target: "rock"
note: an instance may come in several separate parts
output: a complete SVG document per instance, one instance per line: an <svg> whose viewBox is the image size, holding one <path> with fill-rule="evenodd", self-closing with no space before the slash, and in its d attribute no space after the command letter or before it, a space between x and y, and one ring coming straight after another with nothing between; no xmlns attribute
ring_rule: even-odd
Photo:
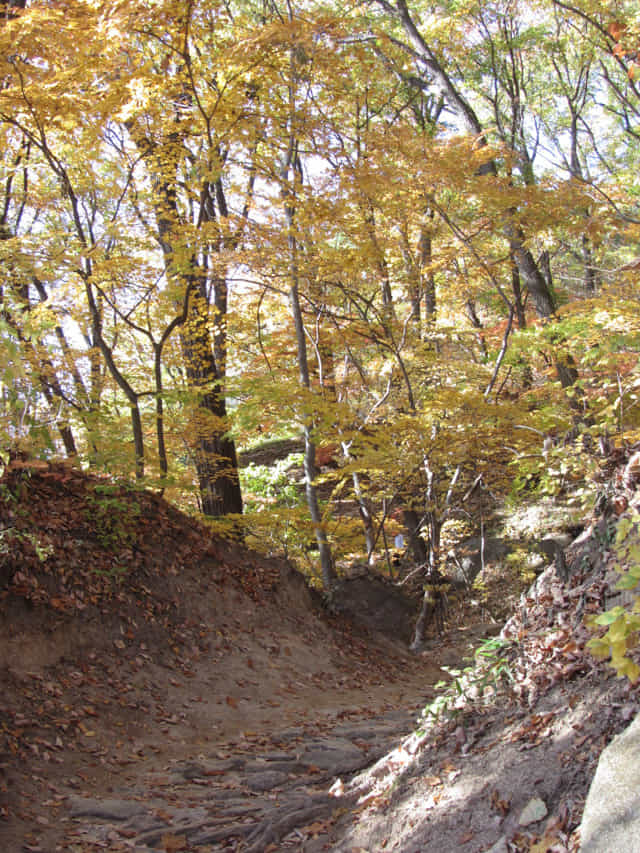
<svg viewBox="0 0 640 853"><path fill-rule="evenodd" d="M527 570L538 572L542 570L547 564L546 558L540 554L533 551L526 555L525 560L525 566Z"/></svg>
<svg viewBox="0 0 640 853"><path fill-rule="evenodd" d="M602 753L587 798L580 827L581 853L636 853L640 848L640 714L625 731L616 737Z"/></svg>
<svg viewBox="0 0 640 853"><path fill-rule="evenodd" d="M109 799L99 800L73 796L69 798L69 803L72 817L93 817L105 820L125 821L146 812L149 806L138 802L129 800Z"/></svg>
<svg viewBox="0 0 640 853"><path fill-rule="evenodd" d="M263 772L253 773L247 779L246 784L249 789L255 792L262 792L270 790L285 783L288 778L288 774L280 771L267 770Z"/></svg>
<svg viewBox="0 0 640 853"><path fill-rule="evenodd" d="M573 540L570 534L562 533L558 533L552 537L542 539L539 544L539 549L550 561L554 560L556 553L558 549L563 550L569 546Z"/></svg>
<svg viewBox="0 0 640 853"><path fill-rule="evenodd" d="M545 818L548 812L546 805L540 798L536 797L529 801L521 813L518 822L520 826L527 826L533 823L535 823Z"/></svg>
<svg viewBox="0 0 640 853"><path fill-rule="evenodd" d="M509 851L506 837L502 836L496 843L483 852L486 853L509 853Z"/></svg>
<svg viewBox="0 0 640 853"><path fill-rule="evenodd" d="M471 584L482 569L483 561L485 565L503 560L512 549L512 543L500 537L486 536L483 541L481 537L475 536L466 539L459 543L455 550L455 558L452 551L448 558L446 568L447 574L455 585L466 586Z"/></svg>
<svg viewBox="0 0 640 853"><path fill-rule="evenodd" d="M366 765L367 758L363 751L348 740L340 738L329 738L309 743L300 759L305 764L329 771L334 775L338 775L359 769Z"/></svg>

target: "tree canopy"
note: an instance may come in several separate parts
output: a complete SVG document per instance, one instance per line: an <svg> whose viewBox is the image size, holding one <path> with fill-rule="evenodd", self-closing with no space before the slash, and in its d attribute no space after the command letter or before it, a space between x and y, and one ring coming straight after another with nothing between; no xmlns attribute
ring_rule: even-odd
<svg viewBox="0 0 640 853"><path fill-rule="evenodd" d="M338 556L359 552L371 560L393 530L403 530L414 558L434 577L440 568L442 527L463 521L475 507L534 481L543 488L580 480L599 441L631 439L638 429L638 292L640 261L640 14L633 0L463 0L371 0L341 4L319 0L145 0L133 5L113 0L38 0L2 3L0 59L0 432L2 445L49 457L64 454L79 464L162 489L180 504L222 520L269 549L297 542L303 554L315 539L323 585L332 586ZM306 507L280 489L257 511L250 481L242 490L237 450L283 435L302 438ZM349 516L335 510L345 500L354 510Z"/></svg>

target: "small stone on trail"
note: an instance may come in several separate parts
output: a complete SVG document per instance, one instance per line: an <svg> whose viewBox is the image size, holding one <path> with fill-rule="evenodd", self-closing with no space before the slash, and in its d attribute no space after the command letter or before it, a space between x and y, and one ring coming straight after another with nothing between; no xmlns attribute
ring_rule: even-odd
<svg viewBox="0 0 640 853"><path fill-rule="evenodd" d="M508 847L506 837L502 836L499 840L483 853L508 853Z"/></svg>
<svg viewBox="0 0 640 853"><path fill-rule="evenodd" d="M249 789L256 792L267 791L285 783L288 778L288 774L278 771L266 771L262 773L255 773L249 776L246 784Z"/></svg>
<svg viewBox="0 0 640 853"><path fill-rule="evenodd" d="M68 801L71 808L71 817L94 817L106 820L127 820L146 811L145 805L138 802L113 799L105 799L99 800L80 797L70 797Z"/></svg>
<svg viewBox="0 0 640 853"><path fill-rule="evenodd" d="M520 826L526 826L530 824L535 823L543 819L548 813L545 803L539 798L535 797L530 800L523 810L518 821Z"/></svg>

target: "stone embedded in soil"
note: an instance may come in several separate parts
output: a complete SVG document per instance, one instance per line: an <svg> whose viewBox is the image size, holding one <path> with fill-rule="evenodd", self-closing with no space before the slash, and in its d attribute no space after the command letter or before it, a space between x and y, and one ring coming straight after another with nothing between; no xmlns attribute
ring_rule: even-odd
<svg viewBox="0 0 640 853"><path fill-rule="evenodd" d="M252 791L257 792L262 792L271 790L286 783L288 779L288 774L280 771L266 771L254 773L249 776L246 782L247 787Z"/></svg>
<svg viewBox="0 0 640 853"><path fill-rule="evenodd" d="M509 853L509 850L506 837L503 836L494 844L488 849L483 853Z"/></svg>
<svg viewBox="0 0 640 853"><path fill-rule="evenodd" d="M113 820L118 821L126 821L137 815L141 814L147 811L150 805L134 801L114 799L104 799L100 800L73 796L68 799L72 817L92 817L107 821Z"/></svg>
<svg viewBox="0 0 640 853"><path fill-rule="evenodd" d="M548 811L546 805L540 798L534 796L527 804L521 813L518 821L520 826L527 826L543 819L547 816Z"/></svg>
<svg viewBox="0 0 640 853"><path fill-rule="evenodd" d="M367 764L367 758L361 749L348 740L341 738L328 738L315 740L308 743L300 759L309 766L319 768L323 770L331 770L333 774L337 775L359 769Z"/></svg>

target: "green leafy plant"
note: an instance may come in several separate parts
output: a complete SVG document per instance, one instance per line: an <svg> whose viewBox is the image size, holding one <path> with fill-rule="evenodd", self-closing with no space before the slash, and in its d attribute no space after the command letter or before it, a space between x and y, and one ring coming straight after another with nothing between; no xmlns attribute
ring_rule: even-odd
<svg viewBox="0 0 640 853"><path fill-rule="evenodd" d="M606 628L602 636L591 639L586 645L597 659L610 659L610 664L616 671L619 676L626 676L634 683L640 675L640 668L629 655L638 646L640 626L640 594L629 609L619 605L587 620L592 629ZM640 582L640 514L635 510L631 515L624 517L618 522L614 546L617 564L621 574L616 586L619 590L635 590Z"/></svg>
<svg viewBox="0 0 640 853"><path fill-rule="evenodd" d="M272 507L295 507L301 503L301 488L292 475L292 469L302 466L304 456L300 453L291 453L286 458L275 461L273 465L260 465L252 463L242 469L241 475L246 511L259 511Z"/></svg>
<svg viewBox="0 0 640 853"><path fill-rule="evenodd" d="M499 637L493 637L482 641L476 650L469 665L462 669L442 667L451 677L450 682L440 681L435 686L438 695L423 709L422 717L425 722L434 722L444 719L454 719L472 704L490 701L486 690L490 687L492 698L507 684L514 680L511 668L511 657L509 653L513 646L513 642Z"/></svg>
<svg viewBox="0 0 640 853"><path fill-rule="evenodd" d="M10 527L0 530L0 555L4 556L10 553L16 542L28 542L34 549L37 557L40 562L45 562L53 552L53 548L50 544L42 543L35 534L27 531L23 531L14 527Z"/></svg>
<svg viewBox="0 0 640 853"><path fill-rule="evenodd" d="M140 506L132 497L131 492L123 493L121 486L109 484L95 486L92 494L87 494L86 520L94 532L100 544L108 550L131 545L135 537L135 527L141 511Z"/></svg>

